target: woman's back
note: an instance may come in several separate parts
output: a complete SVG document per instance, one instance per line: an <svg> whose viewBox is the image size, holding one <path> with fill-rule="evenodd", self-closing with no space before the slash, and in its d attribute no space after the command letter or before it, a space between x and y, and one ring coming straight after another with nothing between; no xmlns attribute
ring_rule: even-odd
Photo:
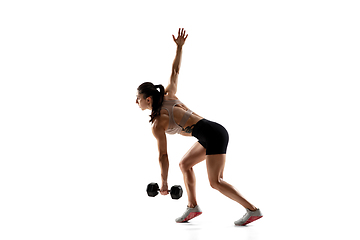
<svg viewBox="0 0 360 240"><path fill-rule="evenodd" d="M164 100L160 114L160 118L159 120L168 122L166 132L172 134L178 133L185 136L191 136L191 126L195 125L199 121L203 118L202 117L193 112L184 104L176 97L170 97L165 94Z"/></svg>

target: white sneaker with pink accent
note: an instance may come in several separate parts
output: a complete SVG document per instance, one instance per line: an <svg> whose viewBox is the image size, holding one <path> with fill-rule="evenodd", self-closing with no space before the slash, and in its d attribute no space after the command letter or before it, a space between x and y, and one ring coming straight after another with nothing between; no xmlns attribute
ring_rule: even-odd
<svg viewBox="0 0 360 240"><path fill-rule="evenodd" d="M181 223L186 222L202 214L202 212L198 205L193 208L191 208L187 207L187 208L183 215L175 220L177 223Z"/></svg>
<svg viewBox="0 0 360 240"><path fill-rule="evenodd" d="M259 209L252 211L248 209L246 209L247 213L240 219L239 220L234 222L235 225L238 226L244 226L263 217L263 216L260 210Z"/></svg>

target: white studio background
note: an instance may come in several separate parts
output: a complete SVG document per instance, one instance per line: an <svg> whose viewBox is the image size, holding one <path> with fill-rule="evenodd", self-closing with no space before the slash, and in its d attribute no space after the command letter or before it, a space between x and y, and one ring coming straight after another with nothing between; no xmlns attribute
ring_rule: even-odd
<svg viewBox="0 0 360 240"><path fill-rule="evenodd" d="M148 182L160 180L156 142L151 133L148 112L141 112L135 104L136 87L144 81L167 85L176 48L171 35L176 34L179 27L184 27L189 35L184 48L177 96L199 115L222 124L228 129L230 136L227 164L224 177L265 213L265 217L254 224L267 230L258 239L270 239L269 234L279 237L292 233L292 239L307 237L313 240L322 235L355 239L356 217L359 213L358 174L360 121L359 106L359 66L360 62L359 5L354 1L250 1L81 1L71 1L1 1L0 9L0 239L117 239L132 234L136 237L147 236L152 229L155 238L166 238L170 230L177 231L172 221L186 209L186 193L180 201L173 201L168 197L147 198L145 189ZM195 168L198 190L198 200L204 211L203 221L231 223L244 215L244 210L211 188L208 184L205 163L201 163ZM184 184L177 163L196 139L177 136L168 136L170 162L169 185ZM156 235L165 230L165 236ZM167 229L161 229L167 221Z"/></svg>

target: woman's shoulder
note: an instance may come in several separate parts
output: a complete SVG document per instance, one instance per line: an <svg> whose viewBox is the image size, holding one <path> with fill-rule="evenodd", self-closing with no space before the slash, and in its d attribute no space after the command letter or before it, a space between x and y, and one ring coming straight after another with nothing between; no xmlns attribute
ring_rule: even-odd
<svg viewBox="0 0 360 240"><path fill-rule="evenodd" d="M177 95L166 93L168 94L164 95L164 101L179 100L176 96Z"/></svg>
<svg viewBox="0 0 360 240"><path fill-rule="evenodd" d="M169 122L169 117L168 112L164 109L163 108L160 112L160 115L155 118L152 127L154 129L162 129L166 130Z"/></svg>
<svg viewBox="0 0 360 240"><path fill-rule="evenodd" d="M182 104L182 102L174 95L169 95L171 96L165 95L164 98L163 103L163 107L168 109L168 108L173 106L175 105Z"/></svg>

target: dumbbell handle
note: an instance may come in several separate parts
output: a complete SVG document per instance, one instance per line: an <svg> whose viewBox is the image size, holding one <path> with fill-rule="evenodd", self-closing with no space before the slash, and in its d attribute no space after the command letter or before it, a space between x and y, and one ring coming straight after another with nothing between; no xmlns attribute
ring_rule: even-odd
<svg viewBox="0 0 360 240"><path fill-rule="evenodd" d="M170 190L167 190L168 193L170 193ZM160 192L160 191L159 187L157 190Z"/></svg>

